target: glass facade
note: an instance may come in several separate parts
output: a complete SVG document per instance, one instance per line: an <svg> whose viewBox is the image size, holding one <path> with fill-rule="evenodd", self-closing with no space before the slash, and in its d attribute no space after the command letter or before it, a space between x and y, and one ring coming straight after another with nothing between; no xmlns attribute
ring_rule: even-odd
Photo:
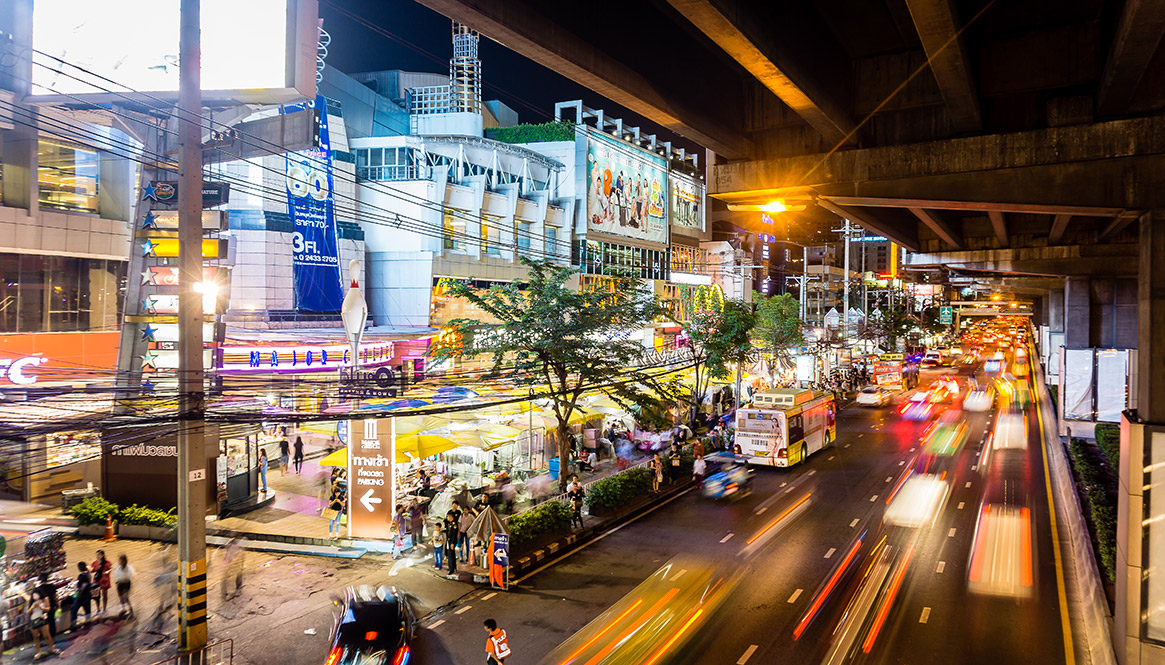
<svg viewBox="0 0 1165 665"><path fill-rule="evenodd" d="M41 207L75 212L98 213L98 168L99 162L97 153L57 141L41 138L38 147L38 168L39 202Z"/></svg>
<svg viewBox="0 0 1165 665"><path fill-rule="evenodd" d="M466 230L466 223L462 213L453 209L445 208L443 216L443 246L445 250L462 251L466 250L464 241Z"/></svg>
<svg viewBox="0 0 1165 665"><path fill-rule="evenodd" d="M125 284L126 262L72 257L0 253L0 332L57 332L114 329L120 324L120 314Z"/></svg>
<svg viewBox="0 0 1165 665"><path fill-rule="evenodd" d="M620 245L587 239L581 262L585 274L616 274L645 279L666 280L669 276L667 251Z"/></svg>
<svg viewBox="0 0 1165 665"><path fill-rule="evenodd" d="M677 272L697 274L709 274L708 257L708 252L704 249L682 245L671 244L670 267L673 272Z"/></svg>
<svg viewBox="0 0 1165 665"><path fill-rule="evenodd" d="M481 217L482 254L495 255L500 255L501 251L501 218L483 213Z"/></svg>

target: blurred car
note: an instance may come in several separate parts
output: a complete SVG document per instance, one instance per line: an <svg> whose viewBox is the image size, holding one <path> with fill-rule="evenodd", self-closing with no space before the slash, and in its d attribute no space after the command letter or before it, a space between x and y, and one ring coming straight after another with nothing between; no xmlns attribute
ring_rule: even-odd
<svg viewBox="0 0 1165 665"><path fill-rule="evenodd" d="M867 386L858 393L855 399L855 403L859 405L880 407L889 405L892 397L892 393L884 388L877 386Z"/></svg>
<svg viewBox="0 0 1165 665"><path fill-rule="evenodd" d="M934 424L929 427L922 440L922 447L928 454L943 456L950 456L956 453L967 440L969 433L969 428L958 411L946 411Z"/></svg>
<svg viewBox="0 0 1165 665"><path fill-rule="evenodd" d="M944 364L942 354L940 351L935 350L926 352L922 359L921 364L924 367L936 367Z"/></svg>
<svg viewBox="0 0 1165 665"><path fill-rule="evenodd" d="M963 404L963 410L970 412L985 412L990 410L994 403L994 399L993 395L989 390L983 389L977 389L969 392L964 399Z"/></svg>
<svg viewBox="0 0 1165 665"><path fill-rule="evenodd" d="M921 421L928 420L935 412L935 408L933 404L925 401L911 401L906 402L901 408L900 413L903 419L914 421ZM925 399L925 394L921 393Z"/></svg>
<svg viewBox="0 0 1165 665"><path fill-rule="evenodd" d="M721 451L706 456L705 461L711 473L703 480L702 492L705 497L716 499L729 498L735 499L746 495L750 489L751 473L746 463L728 451Z"/></svg>
<svg viewBox="0 0 1165 665"><path fill-rule="evenodd" d="M347 590L343 599L337 601L340 611L332 631L331 645L324 665L406 665L410 660L414 635L415 614L410 597L393 587L362 585Z"/></svg>

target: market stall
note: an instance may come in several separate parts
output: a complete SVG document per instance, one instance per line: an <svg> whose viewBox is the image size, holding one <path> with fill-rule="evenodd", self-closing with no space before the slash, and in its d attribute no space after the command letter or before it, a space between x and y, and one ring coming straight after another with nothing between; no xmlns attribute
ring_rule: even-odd
<svg viewBox="0 0 1165 665"><path fill-rule="evenodd" d="M57 589L58 608L71 599L75 588L75 581L63 575L67 564L64 549L64 534L47 528L30 533L27 537L15 538L6 542L9 550L0 562L0 585L3 589L3 605L6 611L0 615L0 627L4 645L11 645L29 639L27 605L28 599L42 574L49 575L48 583Z"/></svg>

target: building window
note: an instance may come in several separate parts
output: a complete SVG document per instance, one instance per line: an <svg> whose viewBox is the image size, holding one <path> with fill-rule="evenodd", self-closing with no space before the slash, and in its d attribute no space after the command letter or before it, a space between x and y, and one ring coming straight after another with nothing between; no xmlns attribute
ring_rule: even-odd
<svg viewBox="0 0 1165 665"><path fill-rule="evenodd" d="M545 228L545 250L547 254L552 256L557 255L558 251L557 244L557 228L553 226L547 225Z"/></svg>
<svg viewBox="0 0 1165 665"><path fill-rule="evenodd" d="M98 153L51 140L40 139L38 147L38 167L39 203L41 207L79 212L98 213Z"/></svg>
<svg viewBox="0 0 1165 665"><path fill-rule="evenodd" d="M501 228L501 218L493 215L488 215L483 213L481 219L482 253L496 256L501 254L501 240L500 236Z"/></svg>
<svg viewBox="0 0 1165 665"><path fill-rule="evenodd" d="M444 212L443 221L443 235L444 249L456 251L465 251L465 243L464 241L466 230L465 218L461 217L459 211L446 208Z"/></svg>
<svg viewBox="0 0 1165 665"><path fill-rule="evenodd" d="M522 254L528 256L530 247L531 224L520 220L516 220L515 226L516 240L517 247Z"/></svg>
<svg viewBox="0 0 1165 665"><path fill-rule="evenodd" d="M115 329L120 320L121 294L124 288L126 262L56 256L0 254L0 330L7 332L64 332Z"/></svg>

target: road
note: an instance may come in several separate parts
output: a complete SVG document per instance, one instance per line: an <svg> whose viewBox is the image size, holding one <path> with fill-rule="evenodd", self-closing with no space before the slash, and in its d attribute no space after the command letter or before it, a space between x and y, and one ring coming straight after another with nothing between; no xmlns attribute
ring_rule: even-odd
<svg viewBox="0 0 1165 665"><path fill-rule="evenodd" d="M745 571L744 582L729 600L723 624L687 653L693 663L827 663L848 600L861 595L861 579L882 536L898 558L886 578L897 593L867 610L867 627L832 662L895 663L1063 663L1065 656L1036 411L1029 409L1027 440L982 463L981 446L994 426L995 414L967 414L969 442L954 455L937 461L951 487L947 502L930 527L916 530L882 524L886 500L917 456L925 424L901 420L895 408L867 409L852 407L838 415L838 442L792 470L758 469L752 494L734 504L712 503L690 492L524 581L508 593L479 591L425 620L415 652L419 663L474 663L481 660L484 643L483 619L492 617L509 632L515 663L534 663L630 591L671 557L683 552L720 560L736 558ZM1029 598L979 595L968 592L968 568L980 507L983 502L1029 508L1034 576ZM775 518L808 495L805 510L779 521ZM821 607L796 640L793 633L815 603ZM745 544L763 530L770 539L751 549ZM832 592L817 604L818 593L837 573ZM880 613L878 633L872 638L868 626ZM923 371L924 383L938 372ZM849 567L841 565L852 548Z"/></svg>

